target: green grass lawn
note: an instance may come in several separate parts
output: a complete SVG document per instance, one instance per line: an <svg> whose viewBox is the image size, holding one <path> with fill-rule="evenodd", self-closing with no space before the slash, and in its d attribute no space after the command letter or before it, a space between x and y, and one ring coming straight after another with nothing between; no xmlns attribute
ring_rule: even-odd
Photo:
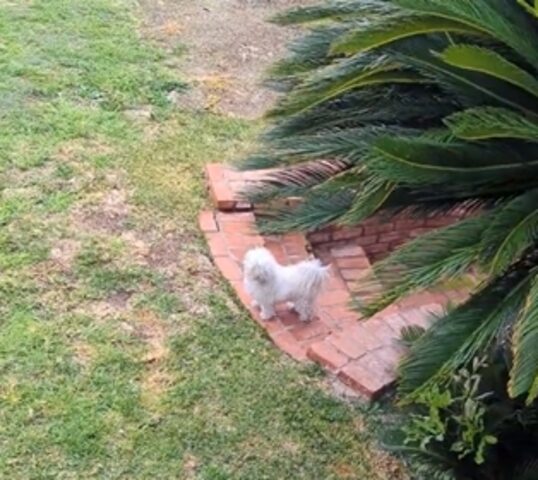
<svg viewBox="0 0 538 480"><path fill-rule="evenodd" d="M131 479L403 479L398 466L377 450L364 424L363 410L341 402L331 394L319 370L295 364L275 349L237 304L208 259L207 250L196 228L196 214L206 202L202 176L203 162L229 160L247 150L258 127L242 121L178 111L166 101L169 91L184 88L176 72L165 69L165 54L141 38L136 2L128 0L0 0L0 373L0 479L126 478ZM136 119L125 112L140 109L153 112Z"/></svg>

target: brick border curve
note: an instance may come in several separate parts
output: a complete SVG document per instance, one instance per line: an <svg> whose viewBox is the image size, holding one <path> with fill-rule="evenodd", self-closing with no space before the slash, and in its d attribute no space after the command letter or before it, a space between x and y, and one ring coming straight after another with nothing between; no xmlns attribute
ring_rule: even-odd
<svg viewBox="0 0 538 480"><path fill-rule="evenodd" d="M395 382L397 365L405 350L398 340L401 329L406 326L417 325L427 328L433 314L439 314L449 302L460 302L467 297L466 291L422 292L410 296L368 319L363 319L350 306L353 294L366 295L372 292L356 292L354 280L362 277L371 271L370 260L360 245L339 242L327 251L325 260L332 262L331 275L326 288L318 300L318 315L311 323L300 322L295 314L284 309L277 309L277 318L262 322L257 311L251 308L249 297L243 289L241 263L246 250L256 246L266 246L281 263L293 263L307 258L312 247L303 234L290 234L279 236L262 236L256 230L254 214L250 205L237 199L237 192L241 185L260 178L260 173L250 178L248 173L236 173L221 165L209 164L206 169L208 185L216 211L202 211L199 216L199 226L205 237L214 262L251 316L266 332L276 346L296 360L316 362L347 385L370 400L375 399Z"/></svg>

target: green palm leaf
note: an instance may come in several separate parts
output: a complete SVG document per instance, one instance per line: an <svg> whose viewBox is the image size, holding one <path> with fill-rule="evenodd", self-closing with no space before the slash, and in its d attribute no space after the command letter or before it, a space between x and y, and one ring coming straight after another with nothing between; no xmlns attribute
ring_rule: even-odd
<svg viewBox="0 0 538 480"><path fill-rule="evenodd" d="M413 15L400 13L400 14L381 19L377 22L371 22L366 25L352 30L334 42L330 51L333 55L343 54L351 55L374 49L408 37L423 35L440 32L448 32L472 35L480 35L484 33L463 23L446 18L423 15Z"/></svg>
<svg viewBox="0 0 538 480"><path fill-rule="evenodd" d="M527 248L538 239L538 189L532 189L509 202L496 214L490 226L485 233L482 248L481 261L489 270L493 274L501 273L509 267L521 254Z"/></svg>
<svg viewBox="0 0 538 480"><path fill-rule="evenodd" d="M505 0L403 0L394 0L394 3L409 10L442 17L462 22L473 28L485 31L492 37L508 45L530 62L533 66L538 67L538 48L534 27L524 13L508 7Z"/></svg>
<svg viewBox="0 0 538 480"><path fill-rule="evenodd" d="M329 101L334 98L342 95L349 91L357 90L361 88L383 84L408 84L429 83L431 82L420 75L410 71L399 71L394 67L386 67L363 73L349 81L327 86L323 91L313 92L305 92L297 91L297 94L289 97L288 101L284 102L271 112L268 116L297 114Z"/></svg>
<svg viewBox="0 0 538 480"><path fill-rule="evenodd" d="M301 24L311 22L343 20L351 18L368 18L374 16L383 16L393 12L397 9L388 2L377 0L348 0L346 1L328 1L324 4L295 8L281 14L276 15L272 20L275 23L282 25L288 25Z"/></svg>
<svg viewBox="0 0 538 480"><path fill-rule="evenodd" d="M481 73L471 70L465 70L448 64L437 55L432 55L432 50L439 51L446 49L446 42L439 41L426 43L412 40L395 46L393 56L401 64L411 66L438 83L447 93L457 93L461 103L470 106L474 104L481 105L485 104L502 105L506 107L515 108L534 115L532 108L537 103L535 98L528 95L518 87L509 85L504 81L494 76Z"/></svg>
<svg viewBox="0 0 538 480"><path fill-rule="evenodd" d="M451 378L450 374L469 362L480 352L486 351L492 344L504 325L515 318L524 303L534 276L523 270L508 278L497 279L472 296L470 300L456 308L440 319L412 346L410 354L402 363L400 367L401 382L399 386L400 393L404 395L403 403L411 401L434 382L446 382Z"/></svg>
<svg viewBox="0 0 538 480"><path fill-rule="evenodd" d="M457 182L468 185L483 185L488 182L512 180L532 176L538 165L538 151L533 151L533 157L528 158L519 151L506 146L489 147L452 142L446 143L417 138L395 138L383 137L375 140L371 153L363 160L370 170L389 181L405 184L442 184L448 182Z"/></svg>
<svg viewBox="0 0 538 480"><path fill-rule="evenodd" d="M374 265L374 275L386 288L379 298L375 299L363 309L366 315L371 315L376 313L397 300L416 290L429 288L441 282L457 278L466 273L478 256L482 235L492 216L484 214L480 216L467 219L456 224L424 235L402 247L386 259Z"/></svg>
<svg viewBox="0 0 538 480"><path fill-rule="evenodd" d="M455 113L444 119L443 121L457 137L467 140L481 140L495 138L517 138L532 141L538 141L538 121L529 119L517 112L502 108L490 107L477 107Z"/></svg>
<svg viewBox="0 0 538 480"><path fill-rule="evenodd" d="M510 374L510 380L508 386L509 392L512 397L517 397L531 391L527 401L530 403L536 399L538 392L532 388L534 384L538 382L538 276L535 276L528 294L524 307L520 313L514 328L512 347L514 356L513 365Z"/></svg>
<svg viewBox="0 0 538 480"><path fill-rule="evenodd" d="M474 45L461 45L459 44L450 46L440 54L440 58L450 65L469 70L480 72L494 77L512 84L538 97L538 80L532 75L506 59L495 51Z"/></svg>

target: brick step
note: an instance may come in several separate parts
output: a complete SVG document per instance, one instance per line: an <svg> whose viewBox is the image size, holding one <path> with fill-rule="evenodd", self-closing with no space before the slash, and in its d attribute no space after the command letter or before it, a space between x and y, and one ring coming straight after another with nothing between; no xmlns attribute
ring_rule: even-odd
<svg viewBox="0 0 538 480"><path fill-rule="evenodd" d="M271 170L265 170L242 172L234 170L222 164L214 163L205 165L205 174L209 193L215 208L220 211L247 211L252 209L252 205L244 200L240 194L250 186L254 185L271 173Z"/></svg>
<svg viewBox="0 0 538 480"><path fill-rule="evenodd" d="M300 234L290 234L279 236L260 236L255 229L254 214L250 212L217 212L205 211L200 214L199 223L208 243L214 262L231 285L240 300L253 317L266 331L271 338L281 349L294 358L302 361L306 360L308 347L313 343L325 338L333 332L341 330L358 319L357 313L348 308L351 298L345 283L339 277L337 272L333 271L325 290L318 300L318 317L308 323L301 322L296 314L283 307L277 309L277 318L269 321L262 321L257 310L251 308L250 304L251 300L243 289L241 263L246 252L251 248L261 246L267 247L281 264L288 264L307 259L309 254L305 237Z"/></svg>
<svg viewBox="0 0 538 480"><path fill-rule="evenodd" d="M402 327L412 325L428 327L432 314L440 313L449 301L458 302L465 298L466 293L458 291L444 292L424 292L410 296L368 319L361 320L360 314L350 308L355 281L371 273L371 265L363 249L355 245L339 245L328 251L325 261L331 262L331 275L326 288L318 300L318 317L308 323L301 322L295 314L283 308L277 309L277 318L269 321L262 321L257 311L250 306L251 300L243 289L241 263L246 251L256 246L266 246L280 263L287 264L306 259L309 255L309 245L304 235L261 236L256 230L254 213L250 211L236 212L221 212L205 211L200 214L199 223L207 241L214 261L254 320L260 325L279 348L298 361L315 361L334 374L343 382L370 400L376 398L394 383L398 361L405 352L403 347L397 341Z"/></svg>

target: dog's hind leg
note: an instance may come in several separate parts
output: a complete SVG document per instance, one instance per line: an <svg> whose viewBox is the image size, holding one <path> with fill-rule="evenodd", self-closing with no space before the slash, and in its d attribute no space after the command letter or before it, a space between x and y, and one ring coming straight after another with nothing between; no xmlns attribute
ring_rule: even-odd
<svg viewBox="0 0 538 480"><path fill-rule="evenodd" d="M260 304L260 316L262 320L268 320L274 317L275 316L275 312L274 308L272 304L262 304L264 303Z"/></svg>
<svg viewBox="0 0 538 480"><path fill-rule="evenodd" d="M314 313L313 302L307 299L303 299L298 302L296 302L294 307L296 312L299 314L299 319L304 322L309 322L312 318Z"/></svg>

